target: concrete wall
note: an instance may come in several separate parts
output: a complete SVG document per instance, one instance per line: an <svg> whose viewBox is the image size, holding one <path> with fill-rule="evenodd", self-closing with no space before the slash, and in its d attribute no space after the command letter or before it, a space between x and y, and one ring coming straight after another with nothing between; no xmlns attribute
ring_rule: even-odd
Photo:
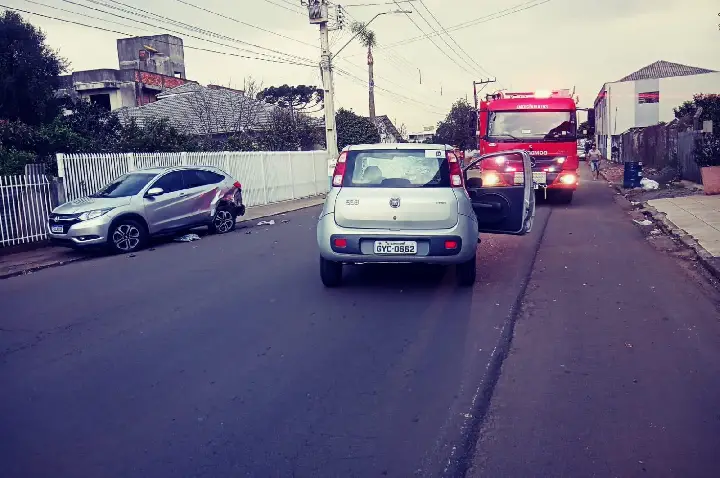
<svg viewBox="0 0 720 478"><path fill-rule="evenodd" d="M177 72L181 78L186 78L183 42L181 38L166 34L154 36L117 39L117 50L120 69L137 69L172 76ZM139 53L146 45L158 51L158 55L151 53L146 61L140 61Z"/></svg>
<svg viewBox="0 0 720 478"><path fill-rule="evenodd" d="M680 106L685 101L692 100L692 96L697 93L712 94L720 94L720 72L706 74L666 78L659 79L660 86L659 121L670 122L674 117L673 108Z"/></svg>

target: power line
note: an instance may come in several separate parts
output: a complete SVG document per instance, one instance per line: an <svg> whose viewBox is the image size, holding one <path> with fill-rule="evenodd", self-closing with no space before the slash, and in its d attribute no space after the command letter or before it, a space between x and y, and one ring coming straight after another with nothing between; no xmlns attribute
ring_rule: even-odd
<svg viewBox="0 0 720 478"><path fill-rule="evenodd" d="M75 25L111 33L122 35L128 37L137 37L137 35L125 32L97 26L85 24L80 22L64 19L52 16L8 6L0 4L0 7L4 8L8 10L27 14ZM226 52L188 45L184 45L184 48L229 56L247 59L251 59L275 63L283 63L315 68L317 66L297 62L268 59ZM172 45L176 45L175 43L154 39L157 43L163 43ZM229 48L244 51L236 47L225 45Z"/></svg>
<svg viewBox="0 0 720 478"><path fill-rule="evenodd" d="M375 86L375 89L386 92L391 95L402 101L403 99L410 102L415 103L436 114L445 114L437 112L442 110L439 106L429 104L425 101L419 101L404 95L402 95L386 88ZM339 68L334 69L341 75L355 80L359 85L366 86L366 81L347 71Z"/></svg>
<svg viewBox="0 0 720 478"><path fill-rule="evenodd" d="M217 12L211 10L188 2L184 0L175 0L181 3L191 7L234 22L252 28L286 39L305 45L310 46L315 48L319 48L318 46L304 41L300 40L269 30L257 26Z"/></svg>
<svg viewBox="0 0 720 478"><path fill-rule="evenodd" d="M533 3L538 0L531 0L531 1L513 6L476 19L453 26L447 29L448 32L456 31L462 29L484 23L527 10L549 2L552 0L543 0L538 3ZM415 42L427 38L423 35L404 40L388 45L388 48L393 48Z"/></svg>
<svg viewBox="0 0 720 478"><path fill-rule="evenodd" d="M426 33L422 29L408 13L404 13L406 17L411 20L414 26L428 38L431 42L443 55L447 53ZM456 64L460 68L471 76L473 76L473 74L469 72L466 68L459 64L452 56L448 55L448 58ZM401 9L400 4L395 0L395 4ZM422 15L418 13L427 23L427 22Z"/></svg>
<svg viewBox="0 0 720 478"><path fill-rule="evenodd" d="M421 4L430 15L440 27L443 31L451 40L465 55L480 71L484 72L489 75L491 74L486 70L473 59L462 47L448 31L444 27L433 13L429 9L423 0L419 0Z"/></svg>
<svg viewBox="0 0 720 478"><path fill-rule="evenodd" d="M92 19L129 28L133 28L150 32L154 31L149 29L126 24L127 23L118 22L74 11L46 4L32 0L24 0L25 2L36 5L55 10L80 16L86 18Z"/></svg>
<svg viewBox="0 0 720 478"><path fill-rule="evenodd" d="M274 50L230 37L206 30L144 10L130 6L118 1L114 2L154 16L161 18L167 23L171 23L187 30L194 31L206 35L250 46L261 50L265 50L298 60L314 63L311 59ZM128 17L111 12L103 10L87 5L80 4L70 0L62 0L64 2L103 13L134 22L141 23L152 27L162 29L172 33L178 34L230 48L272 58L285 60L285 58L275 56L260 52L239 48L212 40L160 26L133 18ZM111 8L143 18L152 18L147 16L96 0L85 0L85 1L108 8Z"/></svg>
<svg viewBox="0 0 720 478"><path fill-rule="evenodd" d="M304 14L300 12L287 6L280 3L275 3L274 1L270 0L265 0L266 2L275 6L279 7L296 14L300 14L302 15Z"/></svg>
<svg viewBox="0 0 720 478"><path fill-rule="evenodd" d="M374 3L356 4L342 5L345 7L358 7L377 6L388 5L392 5L395 3L391 1L392 2L380 2ZM404 0L403 3L410 3L418 1L419 0Z"/></svg>

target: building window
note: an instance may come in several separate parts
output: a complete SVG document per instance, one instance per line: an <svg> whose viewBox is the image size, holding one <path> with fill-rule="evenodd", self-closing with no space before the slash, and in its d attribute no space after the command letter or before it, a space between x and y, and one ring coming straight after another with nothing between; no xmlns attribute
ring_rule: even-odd
<svg viewBox="0 0 720 478"><path fill-rule="evenodd" d="M109 111L111 110L110 94L94 94L89 97L91 103L97 105L106 110Z"/></svg>
<svg viewBox="0 0 720 478"><path fill-rule="evenodd" d="M653 92L644 92L638 94L638 104L655 103L659 103L659 91L655 91Z"/></svg>

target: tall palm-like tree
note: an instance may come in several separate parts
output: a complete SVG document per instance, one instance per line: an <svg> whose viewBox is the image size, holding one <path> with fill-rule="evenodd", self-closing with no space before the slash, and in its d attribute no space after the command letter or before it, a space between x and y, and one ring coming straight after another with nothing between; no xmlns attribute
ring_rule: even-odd
<svg viewBox="0 0 720 478"><path fill-rule="evenodd" d="M369 84L368 83L369 93L369 116L374 125L376 114L375 109L374 86L374 62L372 53L372 49L377 45L377 39L376 35L373 31L366 28L366 24L362 22L354 22L351 27L352 32L357 35L358 39L363 46L367 48L367 57Z"/></svg>

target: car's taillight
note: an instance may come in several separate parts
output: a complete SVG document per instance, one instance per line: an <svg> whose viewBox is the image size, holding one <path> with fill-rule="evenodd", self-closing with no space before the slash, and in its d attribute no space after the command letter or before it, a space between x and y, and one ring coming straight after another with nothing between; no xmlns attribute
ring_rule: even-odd
<svg viewBox="0 0 720 478"><path fill-rule="evenodd" d="M236 181L234 183L234 187L238 189L242 189L242 186L240 182Z"/></svg>
<svg viewBox="0 0 720 478"><path fill-rule="evenodd" d="M347 152L342 152L339 157L333 173L332 185L335 187L341 187L343 180L346 170Z"/></svg>
<svg viewBox="0 0 720 478"><path fill-rule="evenodd" d="M447 159L449 167L450 175L450 179L451 187L456 188L460 187L464 187L463 180L463 175L461 167L459 161L457 157L454 153L449 151L447 154Z"/></svg>
<svg viewBox="0 0 720 478"><path fill-rule="evenodd" d="M335 247L340 248L346 248L347 246L347 239L343 238L336 238L335 237L334 242Z"/></svg>

